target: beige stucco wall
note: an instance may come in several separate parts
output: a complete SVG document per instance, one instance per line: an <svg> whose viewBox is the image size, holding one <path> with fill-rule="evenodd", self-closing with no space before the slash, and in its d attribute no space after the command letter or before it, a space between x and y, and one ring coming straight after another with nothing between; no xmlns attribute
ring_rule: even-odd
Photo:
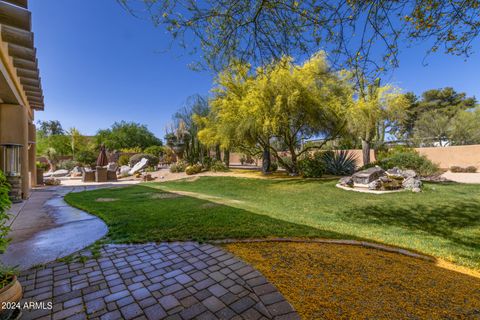
<svg viewBox="0 0 480 320"><path fill-rule="evenodd" d="M424 155L433 162L439 165L440 168L447 169L453 166L467 167L468 166L474 166L480 169L480 145L470 145L466 146L435 147L421 148L415 148L420 154ZM356 156L358 166L363 166L362 151L357 149L355 150L348 150ZM230 164L240 164L239 160L242 155L238 153L230 153ZM375 157L372 149L370 155L371 161L375 161Z"/></svg>

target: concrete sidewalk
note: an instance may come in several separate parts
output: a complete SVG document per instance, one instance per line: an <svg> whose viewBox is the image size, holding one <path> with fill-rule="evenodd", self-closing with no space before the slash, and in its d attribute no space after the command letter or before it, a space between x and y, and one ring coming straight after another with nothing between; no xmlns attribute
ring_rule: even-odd
<svg viewBox="0 0 480 320"><path fill-rule="evenodd" d="M49 188L35 189L28 200L13 205L9 213L12 217L9 221L11 228L9 236L12 240L6 252L0 256L0 260L4 265L16 266L21 270L27 269L35 265L47 263L69 255L86 247L106 235L108 229L106 225L101 219L69 206L64 202L63 197L66 193L82 191L93 188L97 188L100 186L74 187L57 186Z"/></svg>

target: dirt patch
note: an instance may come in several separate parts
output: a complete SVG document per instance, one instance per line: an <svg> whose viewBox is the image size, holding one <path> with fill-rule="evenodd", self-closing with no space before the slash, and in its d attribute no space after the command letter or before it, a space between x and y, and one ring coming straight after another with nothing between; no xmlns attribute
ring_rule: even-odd
<svg viewBox="0 0 480 320"><path fill-rule="evenodd" d="M98 198L94 201L99 202L112 202L117 201L120 199L116 198Z"/></svg>
<svg viewBox="0 0 480 320"><path fill-rule="evenodd" d="M151 194L150 197L152 199L170 199L183 197L183 195L176 193L153 193L155 194Z"/></svg>
<svg viewBox="0 0 480 320"><path fill-rule="evenodd" d="M264 274L282 293L304 319L438 319L455 318L464 319L478 317L480 308L480 279L474 271L470 274L465 274L443 268L440 264L384 251L354 246L311 243L290 243L264 242L262 243L239 243L224 245L225 248L251 264Z"/></svg>

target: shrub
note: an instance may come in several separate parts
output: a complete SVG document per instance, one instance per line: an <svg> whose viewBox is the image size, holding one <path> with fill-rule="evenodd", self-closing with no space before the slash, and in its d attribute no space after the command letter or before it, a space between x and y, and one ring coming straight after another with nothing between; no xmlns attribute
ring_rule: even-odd
<svg viewBox="0 0 480 320"><path fill-rule="evenodd" d="M213 172L225 172L229 170L227 166L221 161L218 160L214 162L213 163L210 168Z"/></svg>
<svg viewBox="0 0 480 320"><path fill-rule="evenodd" d="M409 148L401 147L397 147L389 150L388 152L379 154L379 159L376 164L385 169L390 169L396 167L403 169L410 169L415 171L421 176L428 176L436 173L439 169L437 165L430 161L430 160L413 149Z"/></svg>
<svg viewBox="0 0 480 320"><path fill-rule="evenodd" d="M57 169L64 169L70 171L76 166L77 166L77 162L73 160L60 160L57 165Z"/></svg>
<svg viewBox="0 0 480 320"><path fill-rule="evenodd" d="M209 171L213 162L213 159L211 157L207 156L205 157L204 157L203 161L203 165L204 169L208 171L208 169Z"/></svg>
<svg viewBox="0 0 480 320"><path fill-rule="evenodd" d="M0 253L4 253L8 245L9 241L7 237L8 233L9 233L10 227L6 225L6 224L9 219L9 215L7 214L7 210L9 209L11 204L8 193L9 193L10 186L7 181L2 171L0 171Z"/></svg>
<svg viewBox="0 0 480 320"><path fill-rule="evenodd" d="M475 173L477 172L477 168L474 166L469 166L465 168L465 172L470 173Z"/></svg>
<svg viewBox="0 0 480 320"><path fill-rule="evenodd" d="M306 178L318 178L323 175L325 171L325 167L323 157L323 153L318 152L313 155L306 155L301 159L298 162L299 173Z"/></svg>
<svg viewBox="0 0 480 320"><path fill-rule="evenodd" d="M86 150L82 150L84 151L78 151L75 155L74 160L84 166L91 166L95 165L97 157L95 153L92 151Z"/></svg>
<svg viewBox="0 0 480 320"><path fill-rule="evenodd" d="M469 166L465 168L458 166L452 166L451 168L450 166L450 171L456 173L473 173L477 172L477 168L474 166Z"/></svg>
<svg viewBox="0 0 480 320"><path fill-rule="evenodd" d="M164 149L164 153L162 157L162 162L165 164L171 164L175 161L176 157L172 149L168 147L165 147Z"/></svg>
<svg viewBox="0 0 480 320"><path fill-rule="evenodd" d="M148 166L156 167L157 166L159 162L159 158L150 154L138 153L140 154L136 154L131 157L130 156L129 165L132 167L139 162L142 158L146 158L148 161Z"/></svg>
<svg viewBox="0 0 480 320"><path fill-rule="evenodd" d="M130 157L128 155L124 154L120 156L118 160L118 165L121 166L129 165L130 159Z"/></svg>
<svg viewBox="0 0 480 320"><path fill-rule="evenodd" d="M196 174L201 172L202 168L202 166L198 164L194 164L186 167L185 171L187 175L191 175Z"/></svg>
<svg viewBox="0 0 480 320"><path fill-rule="evenodd" d="M272 172L276 172L278 169L278 163L276 162L271 162L270 167L270 171Z"/></svg>
<svg viewBox="0 0 480 320"><path fill-rule="evenodd" d="M158 146L154 145L154 146L147 147L143 152L143 153L153 155L159 157L163 155L164 153L164 147L162 146Z"/></svg>
<svg viewBox="0 0 480 320"><path fill-rule="evenodd" d="M285 157L281 157L281 160L287 165L291 167L293 163L292 162L291 157L287 156L283 156ZM288 169L285 166L284 167L280 161L278 164L281 168L286 169Z"/></svg>
<svg viewBox="0 0 480 320"><path fill-rule="evenodd" d="M177 161L177 162L171 165L170 168L170 172L174 173L178 173L183 172L186 170L187 164L185 162L181 161Z"/></svg>
<svg viewBox="0 0 480 320"><path fill-rule="evenodd" d="M332 151L323 152L322 157L324 162L325 168L325 173L329 174L341 176L346 175L351 175L355 171L356 165L356 159L354 155L345 150L341 150L336 152Z"/></svg>
<svg viewBox="0 0 480 320"><path fill-rule="evenodd" d="M141 147L132 147L130 148L121 148L120 151L126 153L142 153L143 151Z"/></svg>
<svg viewBox="0 0 480 320"><path fill-rule="evenodd" d="M49 167L48 163L37 161L36 164L37 169L44 169L42 170L47 171Z"/></svg>

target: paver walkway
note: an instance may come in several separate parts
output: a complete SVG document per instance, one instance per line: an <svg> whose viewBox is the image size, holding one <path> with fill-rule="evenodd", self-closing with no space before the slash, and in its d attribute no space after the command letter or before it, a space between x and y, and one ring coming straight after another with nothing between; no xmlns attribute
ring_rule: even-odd
<svg viewBox="0 0 480 320"><path fill-rule="evenodd" d="M48 302L53 301L53 309L23 310L24 315L22 319L220 319L300 319L291 306L276 289L259 272L221 248L208 244L200 244L192 242L177 243L147 244L141 245L107 245L102 248L100 258L75 263L55 262L23 272L19 278L24 287L24 301Z"/></svg>

